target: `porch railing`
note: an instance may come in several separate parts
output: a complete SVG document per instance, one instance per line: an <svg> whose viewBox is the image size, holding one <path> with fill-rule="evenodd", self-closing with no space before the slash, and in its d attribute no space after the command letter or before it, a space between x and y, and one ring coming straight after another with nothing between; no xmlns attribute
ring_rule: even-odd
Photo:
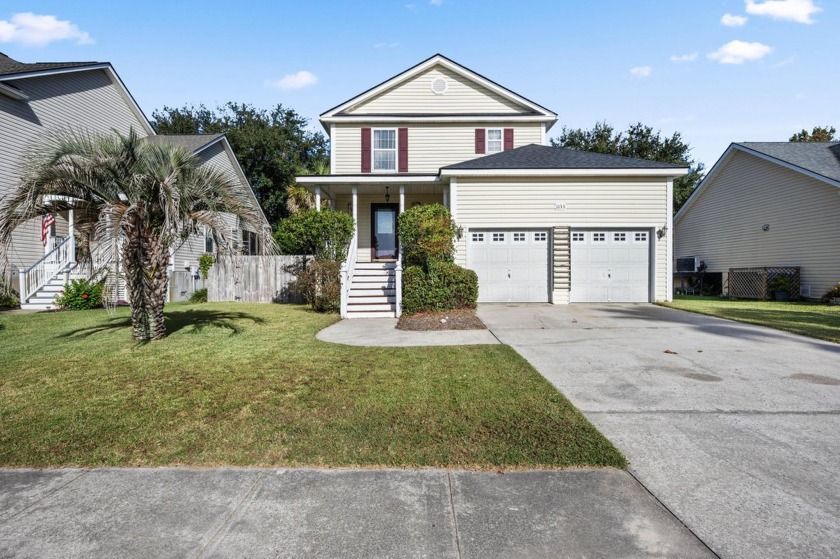
<svg viewBox="0 0 840 559"><path fill-rule="evenodd" d="M348 312L348 308L349 298L356 262L358 255L358 234L354 233L352 240L348 249L346 258L341 267L341 289L340 316L346 319Z"/></svg>
<svg viewBox="0 0 840 559"><path fill-rule="evenodd" d="M396 264L395 271L395 317L398 318L401 316L402 284L402 271L403 273L402 255L401 250Z"/></svg>
<svg viewBox="0 0 840 559"><path fill-rule="evenodd" d="M75 260L75 244L72 237L68 236L55 246L55 248L46 254L29 268L19 270L19 290L22 302L27 300L51 280L67 270Z"/></svg>

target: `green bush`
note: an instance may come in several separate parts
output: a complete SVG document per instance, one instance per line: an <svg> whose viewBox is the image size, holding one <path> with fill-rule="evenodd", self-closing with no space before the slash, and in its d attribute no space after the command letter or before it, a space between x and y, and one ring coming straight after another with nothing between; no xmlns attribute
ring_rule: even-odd
<svg viewBox="0 0 840 559"><path fill-rule="evenodd" d="M58 307L69 310L87 310L102 307L103 302L102 298L103 282L93 282L83 279L71 280L55 298L55 302Z"/></svg>
<svg viewBox="0 0 840 559"><path fill-rule="evenodd" d="M20 304L17 292L10 287L4 284L5 283L0 279L0 309L5 308L18 308Z"/></svg>
<svg viewBox="0 0 840 559"><path fill-rule="evenodd" d="M400 214L398 222L399 232L403 254L403 260L407 266L422 266L427 272L434 263L445 262L452 262L454 258L454 239L458 233L458 229L446 207L440 204L417 205Z"/></svg>
<svg viewBox="0 0 840 559"><path fill-rule="evenodd" d="M410 266L403 271L403 312L410 315L418 312L429 311L441 312L461 308L475 308L478 294L478 283L477 276L474 271L465 269L453 263L437 263L428 274L419 266Z"/></svg>
<svg viewBox="0 0 840 559"><path fill-rule="evenodd" d="M208 299L208 295L207 288L201 288L192 293L189 299L189 303L197 304L200 303L206 303Z"/></svg>
<svg viewBox="0 0 840 559"><path fill-rule="evenodd" d="M791 285L791 280L788 275L782 274L777 274L770 279L769 283L769 287L772 292L782 292L789 293Z"/></svg>
<svg viewBox="0 0 840 559"><path fill-rule="evenodd" d="M208 274L209 270L215 262L215 259L213 255L209 253L204 253L199 256L198 259L199 268L202 280L206 281L208 278Z"/></svg>
<svg viewBox="0 0 840 559"><path fill-rule="evenodd" d="M321 312L335 312L340 309L341 289L340 276L341 262L336 260L314 259L300 258L297 263L288 267L288 271L296 276L290 287L294 291L301 294L314 311Z"/></svg>
<svg viewBox="0 0 840 559"><path fill-rule="evenodd" d="M835 299L840 298L840 282L827 291L821 298L826 301L830 301L831 299Z"/></svg>
<svg viewBox="0 0 840 559"><path fill-rule="evenodd" d="M344 212L325 209L319 212L313 209L299 211L280 221L274 236L281 252L285 254L312 255L321 260L343 262L346 258L349 245L353 237L354 229L353 217Z"/></svg>

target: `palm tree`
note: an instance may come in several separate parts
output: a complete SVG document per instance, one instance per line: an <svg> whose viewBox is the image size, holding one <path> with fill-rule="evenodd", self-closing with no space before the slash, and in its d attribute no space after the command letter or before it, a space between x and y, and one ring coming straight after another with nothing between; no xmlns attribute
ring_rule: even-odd
<svg viewBox="0 0 840 559"><path fill-rule="evenodd" d="M311 209L315 208L315 196L303 187L295 183L286 187L286 208L289 213L294 213L300 210ZM328 159L319 159L307 166L299 166L296 173L298 175L330 175L330 163ZM325 204L326 200L322 200L322 206Z"/></svg>
<svg viewBox="0 0 840 559"><path fill-rule="evenodd" d="M132 130L126 135L115 133L108 135L77 131L63 131L50 136L27 157L19 188L0 202L0 264L6 262L13 229L47 211L62 211L72 204L80 218L79 231L88 231L98 241L118 240L129 298L133 337L138 340L160 339L166 335L163 312L166 295L170 249L176 248L190 235L206 228L213 235L218 252L230 250L229 228L222 219L222 213L233 214L256 231L262 247L270 253L275 245L252 198L223 173L201 165L193 154L175 144L146 142Z"/></svg>

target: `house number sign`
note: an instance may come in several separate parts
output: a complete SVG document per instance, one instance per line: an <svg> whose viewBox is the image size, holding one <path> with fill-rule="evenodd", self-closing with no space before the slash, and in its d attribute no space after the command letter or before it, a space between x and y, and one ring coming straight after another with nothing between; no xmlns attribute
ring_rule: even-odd
<svg viewBox="0 0 840 559"><path fill-rule="evenodd" d="M554 210L557 211L562 211L566 210L566 203L564 202L555 202L554 206Z"/></svg>

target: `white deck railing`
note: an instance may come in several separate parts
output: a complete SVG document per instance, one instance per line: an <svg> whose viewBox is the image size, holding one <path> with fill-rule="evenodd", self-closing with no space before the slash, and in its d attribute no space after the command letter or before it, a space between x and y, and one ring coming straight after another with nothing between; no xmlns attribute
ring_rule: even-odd
<svg viewBox="0 0 840 559"><path fill-rule="evenodd" d="M51 280L68 269L75 260L75 241L69 236L61 241L56 247L27 269L19 269L19 290L22 302L26 301Z"/></svg>
<svg viewBox="0 0 840 559"><path fill-rule="evenodd" d="M341 267L341 289L340 316L346 319L348 312L348 305L351 286L358 254L358 237L356 232L354 234L348 250L346 258Z"/></svg>

